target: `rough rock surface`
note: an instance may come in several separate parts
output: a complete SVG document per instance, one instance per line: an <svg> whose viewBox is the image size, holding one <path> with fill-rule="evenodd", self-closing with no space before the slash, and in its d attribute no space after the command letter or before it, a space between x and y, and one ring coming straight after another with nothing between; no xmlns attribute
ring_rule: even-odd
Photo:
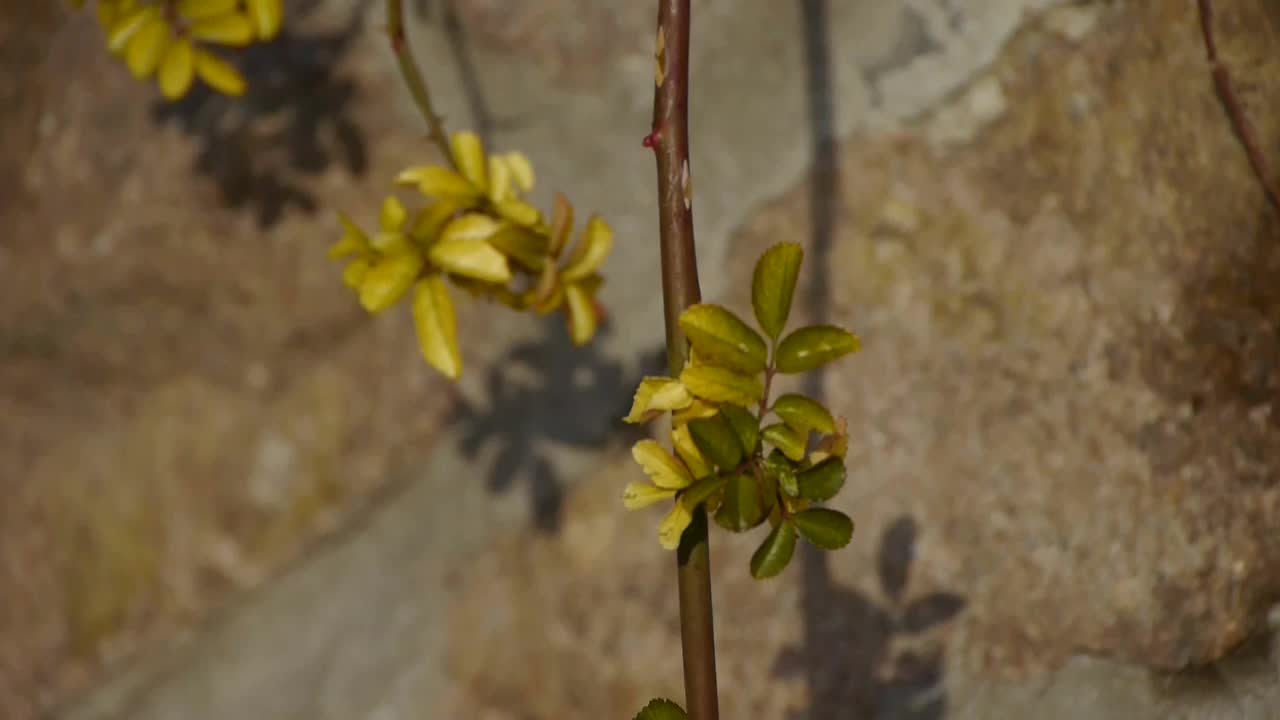
<svg viewBox="0 0 1280 720"><path fill-rule="evenodd" d="M154 119L151 93L99 58L91 26L43 19L50 43L0 44L35 81L15 85L40 110L0 127L22 194L4 197L6 283L0 310L2 413L1 451L21 472L0 512L1 581L0 635L0 715L20 717L55 695L48 678L67 657L108 655L130 628L155 636L207 614L235 588L259 586L172 648L157 645L56 717L93 719L204 718L628 717L649 694L680 694L673 589L669 557L652 542L654 517L622 512L616 493L632 471L613 424L644 354L660 342L653 235L652 159L639 148L651 100L650 18L629 0L459 1L455 24L432 1L414 39L453 123L485 128L498 145L528 149L539 169L542 198L558 188L612 220L620 239L605 300L617 312L615 330L583 356L545 327L476 307L463 320L469 372L456 393L415 363L406 317L361 318L320 254L333 222L300 209L340 207L371 219L388 176L423 147L369 6L338 0L317 4L285 56L300 65L300 94L269 85L248 117L217 103ZM854 424L860 469L841 503L860 523L853 546L827 562L805 555L782 581L760 585L746 579L750 538L717 539L715 566L726 717L840 717L873 710L883 717L1077 717L1259 717L1275 703L1278 670L1265 648L1212 665L1210 675L1150 680L1149 671L1215 661L1258 630L1277 593L1276 370L1280 365L1277 226L1212 93L1191 3L1076 3L1041 15L1051 0L700 3L694 129L697 218L705 294L732 303L757 251L779 238L807 241L816 288L806 311L859 329L869 349L826 377L826 398ZM1277 17L1263 0L1219 4L1219 35L1266 153L1277 155L1270 113ZM389 491L290 571L262 584L346 506L384 485ZM1070 657L1078 650L1115 656L1133 664ZM278 100L313 102L291 117Z"/></svg>

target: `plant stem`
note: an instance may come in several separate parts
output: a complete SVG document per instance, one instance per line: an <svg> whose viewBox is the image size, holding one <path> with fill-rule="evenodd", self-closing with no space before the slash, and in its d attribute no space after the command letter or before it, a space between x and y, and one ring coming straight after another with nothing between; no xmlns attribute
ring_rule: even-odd
<svg viewBox="0 0 1280 720"><path fill-rule="evenodd" d="M668 363L671 376L677 377L684 367L689 347L677 321L684 310L701 301L692 219L692 191L688 147L688 78L690 27L690 0L659 0L655 61L655 98L652 130L643 143L655 151L657 164L661 263ZM679 605L687 713L692 720L719 720L709 555L708 525L704 505L694 510L692 522L683 535L677 552Z"/></svg>
<svg viewBox="0 0 1280 720"><path fill-rule="evenodd" d="M428 126L429 137L449 163L456 168L449 142L440 117L435 111L426 82L415 61L408 45L404 29L402 0L387 0L386 8L387 20L387 29L392 49L397 59L401 73L415 103Z"/></svg>

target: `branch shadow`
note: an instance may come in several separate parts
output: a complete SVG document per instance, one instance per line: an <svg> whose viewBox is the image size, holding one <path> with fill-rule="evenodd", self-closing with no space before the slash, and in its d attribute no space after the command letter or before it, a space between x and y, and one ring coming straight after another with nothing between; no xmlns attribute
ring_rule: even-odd
<svg viewBox="0 0 1280 720"><path fill-rule="evenodd" d="M660 374L665 356L660 346L644 353L638 368L628 375L620 362L603 356L598 340L580 348L572 344L561 320L547 319L547 334L542 340L521 343L512 348L503 362L496 363L488 370L486 402L477 405L460 398L447 421L462 427L461 449L464 457L476 461L486 446L495 445L497 451L486 477L487 488L494 494L509 492L518 483L526 484L535 528L554 534L560 525L565 485L557 470L554 454L562 450L597 451L628 445L645 436L645 429L621 422L632 402L631 392L643 376ZM608 323L600 328L601 337L612 331Z"/></svg>
<svg viewBox="0 0 1280 720"><path fill-rule="evenodd" d="M809 687L810 707L793 715L794 720L833 720L856 717L872 717L899 720L941 720L947 704L943 681L942 647L898 649L904 642L956 616L966 604L962 596L941 592L912 600L905 595L918 530L913 519L903 516L887 527L881 539L878 561L881 590L888 602L880 604L852 589L840 586L832 579L829 554L805 543L800 550L804 628L802 646L782 652L774 670L783 676L801 676ZM834 237L840 181L835 124L830 39L828 35L829 0L801 0L806 73L806 98L810 135L810 241L805 302L815 324L829 322L830 290L829 266ZM824 374L820 369L805 376L804 392L820 400L824 394Z"/></svg>
<svg viewBox="0 0 1280 720"><path fill-rule="evenodd" d="M337 70L362 32L365 0L354 3L348 21L336 30L303 32L296 29L320 8L321 0L294 0L287 5L288 23L275 40L244 49L231 58L247 79L249 88L243 97L229 98L198 84L181 102L158 102L151 111L156 124L173 125L200 142L194 172L215 180L224 206L253 213L260 228L275 226L291 209L313 214L318 207L307 182L337 165L354 177L363 176L368 166L367 139L354 118L354 110L361 98L357 83Z"/></svg>

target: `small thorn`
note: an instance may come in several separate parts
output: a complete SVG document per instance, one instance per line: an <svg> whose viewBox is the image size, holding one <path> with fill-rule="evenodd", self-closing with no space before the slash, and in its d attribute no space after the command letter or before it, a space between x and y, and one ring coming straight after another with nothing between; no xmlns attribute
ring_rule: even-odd
<svg viewBox="0 0 1280 720"><path fill-rule="evenodd" d="M654 130L642 139L642 145L647 148L652 148L656 147L660 134L658 130Z"/></svg>

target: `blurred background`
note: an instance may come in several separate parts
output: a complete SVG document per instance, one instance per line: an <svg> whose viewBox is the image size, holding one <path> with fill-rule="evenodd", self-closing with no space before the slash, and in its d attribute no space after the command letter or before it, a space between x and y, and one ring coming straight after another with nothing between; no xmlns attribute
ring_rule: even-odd
<svg viewBox="0 0 1280 720"><path fill-rule="evenodd" d="M323 254L339 234L338 209L370 227L398 169L437 158L395 72L376 0L290 0L281 37L240 57L251 91L236 101L199 91L171 106L106 53L94 18L55 2L0 1L0 717L7 720L629 718L653 695L682 696L673 559L654 542L657 514L624 512L620 489L639 474L626 451L638 432L619 423L638 379L663 368L653 158L639 145L651 118L653 4L631 0L418 0L410 36L450 129L476 128L494 150L522 149L534 160L543 207L556 189L610 220L617 238L603 297L612 319L590 348L571 348L559 318L542 323L477 303L460 303L465 377L450 385L420 362L406 309L366 317ZM1217 97L1193 0L694 0L692 131L696 221L704 296L744 312L753 260L771 243L793 239L807 248L797 322L836 322L860 333L866 350L835 365L809 387L850 422L850 482L836 503L858 523L852 545L837 554L802 553L780 579L751 582L746 564L758 536L712 538L722 711L725 718L1273 718L1280 697L1280 408L1280 224ZM1262 154L1280 168L1280 6L1272 0L1216 0L1215 36Z"/></svg>

